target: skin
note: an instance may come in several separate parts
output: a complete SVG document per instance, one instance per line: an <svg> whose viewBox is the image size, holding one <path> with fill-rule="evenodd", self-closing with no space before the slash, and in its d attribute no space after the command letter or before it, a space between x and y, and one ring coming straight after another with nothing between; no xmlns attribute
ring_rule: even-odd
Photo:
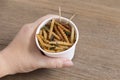
<svg viewBox="0 0 120 80"><path fill-rule="evenodd" d="M18 73L24 73L28 72L41 68L58 68L69 67L73 65L73 62L71 60L63 58L51 58L46 56L42 54L36 46L34 38L36 29L38 25L39 25L46 19L53 16L57 16L55 15L47 15L43 17L32 23L27 24L23 26L11 43L4 49L0 52L0 78L7 75L12 75Z"/></svg>

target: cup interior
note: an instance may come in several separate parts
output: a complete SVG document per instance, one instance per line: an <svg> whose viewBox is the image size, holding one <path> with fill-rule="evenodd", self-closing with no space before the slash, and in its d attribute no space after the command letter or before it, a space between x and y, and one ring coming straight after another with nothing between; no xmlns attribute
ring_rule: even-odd
<svg viewBox="0 0 120 80"><path fill-rule="evenodd" d="M75 28L76 39L73 45L69 48L66 50L65 51L69 50L71 48L72 48L72 46L75 46L76 46L77 43L79 38L79 33L77 28L75 24L70 20L64 17L61 17L61 22L68 22L70 26ZM43 27L50 21L54 18L56 20L57 19L58 21L59 17L60 16L57 17L56 15L55 17L51 17L43 21L38 27L36 31L36 34L39 34L40 31L42 27ZM41 45L40 47L39 42L36 35L35 34L35 39L37 47L43 52L45 53L54 54L62 54L64 51L58 52L54 53L48 52L41 48Z"/></svg>

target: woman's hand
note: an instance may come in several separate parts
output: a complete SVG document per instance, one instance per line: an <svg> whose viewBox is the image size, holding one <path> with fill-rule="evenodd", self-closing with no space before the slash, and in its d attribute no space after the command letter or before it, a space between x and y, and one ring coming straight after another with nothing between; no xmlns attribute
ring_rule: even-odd
<svg viewBox="0 0 120 80"><path fill-rule="evenodd" d="M22 27L22 28L11 43L3 50L2 50L0 55L3 61L4 61L4 65L1 66L5 67L5 70L6 74L11 74L20 73L29 72L39 68L57 68L68 67L73 65L72 61L67 59L61 58L52 58L45 56L40 52L36 46L34 38L35 34L35 33L37 26L41 24L41 22L50 17L55 16L57 15L48 15L46 16L45 16L39 19L33 23L27 24Z"/></svg>

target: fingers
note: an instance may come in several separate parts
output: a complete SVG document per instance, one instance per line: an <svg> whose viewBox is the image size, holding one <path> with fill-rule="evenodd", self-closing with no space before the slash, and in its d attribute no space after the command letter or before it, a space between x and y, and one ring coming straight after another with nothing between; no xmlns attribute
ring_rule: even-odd
<svg viewBox="0 0 120 80"><path fill-rule="evenodd" d="M44 62L42 66L44 67L42 68L60 68L73 66L73 62L71 60L63 58L50 58L46 57L45 59L44 57Z"/></svg>

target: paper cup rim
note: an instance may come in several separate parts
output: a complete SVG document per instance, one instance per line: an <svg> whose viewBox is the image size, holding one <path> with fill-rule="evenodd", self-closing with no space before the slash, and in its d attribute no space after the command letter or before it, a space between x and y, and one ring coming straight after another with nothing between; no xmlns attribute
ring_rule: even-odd
<svg viewBox="0 0 120 80"><path fill-rule="evenodd" d="M64 17L61 17L61 20L68 21L70 25L73 25L70 27L74 27L75 28L76 36L76 41L75 42L71 47L64 51L58 52L53 52L55 53L45 51L45 50L40 47L42 46L40 46L36 35L37 35L42 27L44 27L44 25L48 23L48 22L54 18L57 19L59 19L59 16L53 16L43 21L38 27L35 34L35 41L37 46L40 50L46 54L46 53L49 54L55 54L53 55L63 54L63 52L65 52L72 48L74 45L75 47L77 43L79 38L79 33L77 28L75 24L76 23L74 23L70 20Z"/></svg>

